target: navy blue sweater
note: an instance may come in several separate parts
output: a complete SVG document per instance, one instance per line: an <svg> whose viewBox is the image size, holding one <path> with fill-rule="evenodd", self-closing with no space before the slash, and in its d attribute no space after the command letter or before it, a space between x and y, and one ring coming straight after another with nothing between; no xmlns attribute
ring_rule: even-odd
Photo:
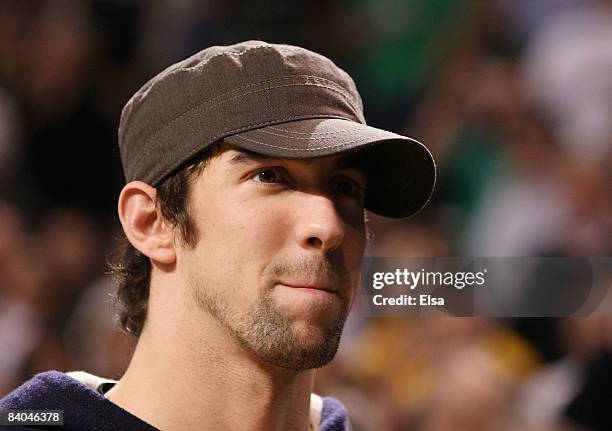
<svg viewBox="0 0 612 431"><path fill-rule="evenodd" d="M41 428L23 426L9 427L0 427L2 431L12 429L19 431L42 429L61 429L75 431L118 431L122 430L139 431L153 431L157 429L108 400L103 395L64 373L56 371L51 371L38 374L0 400L0 411L13 410L63 410L64 426L40 427ZM321 415L320 431L350 431L346 408L334 398L324 397Z"/></svg>

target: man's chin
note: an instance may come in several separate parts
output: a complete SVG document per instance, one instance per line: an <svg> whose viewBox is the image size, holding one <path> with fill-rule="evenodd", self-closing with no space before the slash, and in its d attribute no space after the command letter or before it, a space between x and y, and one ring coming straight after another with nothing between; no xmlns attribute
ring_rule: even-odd
<svg viewBox="0 0 612 431"><path fill-rule="evenodd" d="M266 363L284 368L298 371L322 367L331 361L338 350L344 319L340 318L335 321L321 326L320 322L314 323L308 320L301 320L290 323L286 321L282 325L277 321L273 322L261 320L254 324L251 331L247 333L240 334L241 343L257 357Z"/></svg>
<svg viewBox="0 0 612 431"><path fill-rule="evenodd" d="M279 367L296 371L301 371L323 367L329 363L336 355L339 343L328 340L323 340L320 342L313 342L312 338L298 345L288 346L284 351L267 352L269 353L260 357L268 363Z"/></svg>

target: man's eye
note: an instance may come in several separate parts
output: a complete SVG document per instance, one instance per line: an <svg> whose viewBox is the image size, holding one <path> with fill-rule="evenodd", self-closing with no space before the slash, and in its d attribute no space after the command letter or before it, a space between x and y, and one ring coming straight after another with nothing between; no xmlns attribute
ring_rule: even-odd
<svg viewBox="0 0 612 431"><path fill-rule="evenodd" d="M264 169L256 173L253 177L254 180L261 183L276 183L282 181L280 173L273 169Z"/></svg>
<svg viewBox="0 0 612 431"><path fill-rule="evenodd" d="M341 194L349 196L361 198L363 193L363 187L357 182L349 178L345 177L341 177L336 180L334 184L334 188L335 192Z"/></svg>

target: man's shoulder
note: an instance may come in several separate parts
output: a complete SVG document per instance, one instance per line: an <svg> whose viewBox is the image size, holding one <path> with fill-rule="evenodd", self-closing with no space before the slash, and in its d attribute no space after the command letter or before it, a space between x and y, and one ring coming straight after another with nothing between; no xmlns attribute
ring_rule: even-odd
<svg viewBox="0 0 612 431"><path fill-rule="evenodd" d="M99 381L103 383L106 379L89 380L83 379L83 375L95 377L86 373L65 373L57 371L50 371L36 375L0 400L0 411L15 410L63 410L64 429L71 430L117 430L124 429L149 431L156 429L105 399L103 395L97 392L94 384Z"/></svg>
<svg viewBox="0 0 612 431"><path fill-rule="evenodd" d="M65 410L68 405L76 403L70 401L71 396L78 396L78 394L87 388L74 388L78 383L63 372L55 371L50 371L37 374L28 380L4 397L0 399L0 412L15 410ZM14 428L21 430L34 430L39 428L32 426L20 426Z"/></svg>
<svg viewBox="0 0 612 431"><path fill-rule="evenodd" d="M73 391L72 384L73 380L67 374L57 371L50 371L37 374L0 400L0 411L19 409L21 410L34 409L43 409L52 404L56 405L62 401L62 397L69 391ZM50 399L51 396L56 399Z"/></svg>

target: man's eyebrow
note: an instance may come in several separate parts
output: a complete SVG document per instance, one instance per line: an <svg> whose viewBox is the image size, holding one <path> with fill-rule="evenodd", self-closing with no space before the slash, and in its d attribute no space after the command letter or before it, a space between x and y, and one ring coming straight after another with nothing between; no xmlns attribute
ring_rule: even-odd
<svg viewBox="0 0 612 431"><path fill-rule="evenodd" d="M258 153L243 149L241 149L230 159L230 163L237 165L246 164L252 164L252 163L264 160L274 160L273 157L266 156Z"/></svg>

